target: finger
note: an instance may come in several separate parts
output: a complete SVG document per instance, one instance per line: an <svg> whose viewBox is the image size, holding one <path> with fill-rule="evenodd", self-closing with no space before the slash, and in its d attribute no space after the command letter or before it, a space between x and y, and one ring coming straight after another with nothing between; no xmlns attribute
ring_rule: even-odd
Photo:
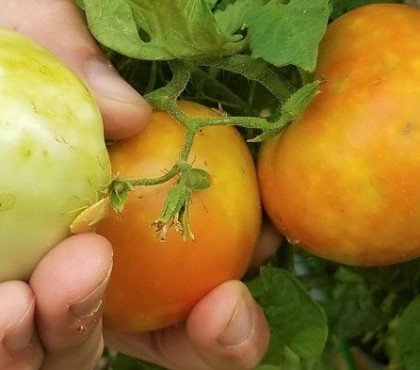
<svg viewBox="0 0 420 370"><path fill-rule="evenodd" d="M255 367L261 360L267 349L269 340L269 329L262 310L254 300L244 284L238 281L230 281L218 287L196 305L187 322L187 330L196 350L207 363L221 369L250 369Z"/></svg>
<svg viewBox="0 0 420 370"><path fill-rule="evenodd" d="M112 264L112 251L108 242L103 238L94 234L80 234L64 241L46 255L37 267L31 278L30 283L37 299L36 310L36 321L38 333L45 351L45 358L43 369L92 369L100 356L103 349L102 328L101 318L103 294L109 278Z"/></svg>
<svg viewBox="0 0 420 370"><path fill-rule="evenodd" d="M34 333L34 319L35 301L33 293L27 284L17 281L10 281L0 284L0 369L16 370L27 369L39 369L43 359L43 353L42 348L38 339Z"/></svg>
<svg viewBox="0 0 420 370"><path fill-rule="evenodd" d="M105 331L106 344L123 352L170 369L189 370L232 369L251 369L259 363L267 349L269 338L268 325L261 310L244 285L238 281L229 281L216 288L199 302L191 313L186 325L168 328L154 332L142 334L124 334Z"/></svg>
<svg viewBox="0 0 420 370"><path fill-rule="evenodd" d="M72 0L28 0L24 1L8 0L1 0L0 5L0 24L17 30L38 42L58 56L80 76L91 92L100 108L105 124L105 133L108 138L113 139L128 137L141 130L150 118L151 108L137 92L119 76L97 44L89 33L84 19L81 13Z"/></svg>
<svg viewBox="0 0 420 370"><path fill-rule="evenodd" d="M249 269L251 271L256 270L273 255L280 246L282 241L281 235L273 225L268 221L264 221L262 225L261 234L260 239L254 253Z"/></svg>

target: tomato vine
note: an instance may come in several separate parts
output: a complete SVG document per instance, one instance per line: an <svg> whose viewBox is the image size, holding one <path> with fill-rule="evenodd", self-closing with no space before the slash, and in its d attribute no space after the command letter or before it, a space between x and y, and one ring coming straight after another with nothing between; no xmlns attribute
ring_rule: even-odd
<svg viewBox="0 0 420 370"><path fill-rule="evenodd" d="M263 141L277 134L290 122L296 118L317 92L318 83L314 82L307 84L297 91L293 91L291 86L268 68L255 68L263 62L254 60L244 55L219 59L204 59L192 62L186 62L178 60L168 62L173 78L164 86L146 95L146 99L154 109L168 112L173 117L186 129L186 136L176 164L162 176L155 178L126 179L118 177L113 179L108 187L109 198L114 209L121 213L128 192L139 186L149 186L162 184L177 176L177 183L169 193L161 214L157 220L153 222L159 237L164 240L168 229L173 225L184 236L194 237L188 222L188 209L192 192L204 190L211 186L210 174L201 169L194 168L192 164L187 161L197 132L205 127L214 126L232 125L262 131L262 133L249 141ZM278 99L280 108L277 113L268 117L238 116L229 116L218 110L220 117L210 118L190 117L185 114L177 104L178 99L187 86L191 78L192 71L199 66L210 66L241 74L263 85Z"/></svg>

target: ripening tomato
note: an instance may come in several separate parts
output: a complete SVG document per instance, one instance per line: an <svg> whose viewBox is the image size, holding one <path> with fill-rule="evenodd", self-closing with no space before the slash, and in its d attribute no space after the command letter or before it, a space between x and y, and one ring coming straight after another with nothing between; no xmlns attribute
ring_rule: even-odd
<svg viewBox="0 0 420 370"><path fill-rule="evenodd" d="M104 139L101 115L93 99L79 78L57 58L29 39L12 30L0 29L0 282L13 279L28 279L39 260L52 248L70 234L70 226L81 208L89 206L97 200L99 193L110 182L111 170Z"/></svg>
<svg viewBox="0 0 420 370"><path fill-rule="evenodd" d="M290 240L311 252L327 259L353 265L384 265L408 260L420 256L420 38L416 36L420 28L420 10L401 5L382 4L363 7L348 13L332 23L321 43L315 77L321 81L320 93L310 104L302 116L279 135L264 146L259 159L259 177L263 202L273 222Z"/></svg>
<svg viewBox="0 0 420 370"><path fill-rule="evenodd" d="M106 326L119 331L143 331L156 329L178 323L184 320L191 309L203 296L222 282L242 277L247 268L254 248L259 237L261 222L261 211L256 174L252 158L245 143L234 127L209 127L200 131L197 135L189 158L194 167L206 170L211 178L211 186L206 190L193 193L190 209L190 223L196 242L189 239L184 241L174 229L170 229L165 241L161 242L151 224L159 217L168 192L174 181L157 186L141 187L130 193L122 215L112 214L99 225L98 232L110 240L114 249L114 266L107 292L104 317ZM125 178L159 177L174 165L179 155L185 135L185 129L166 112L155 111L147 128L135 137L114 143L109 149L113 172ZM215 112L202 106L182 101L180 105L187 115L201 117L218 116Z"/></svg>

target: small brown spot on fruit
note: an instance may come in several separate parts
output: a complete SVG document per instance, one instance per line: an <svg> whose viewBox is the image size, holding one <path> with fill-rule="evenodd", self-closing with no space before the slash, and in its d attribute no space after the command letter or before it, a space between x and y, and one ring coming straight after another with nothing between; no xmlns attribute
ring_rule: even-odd
<svg viewBox="0 0 420 370"><path fill-rule="evenodd" d="M410 134L411 132L417 128L415 123L411 122L407 122L403 127L403 134L406 135Z"/></svg>

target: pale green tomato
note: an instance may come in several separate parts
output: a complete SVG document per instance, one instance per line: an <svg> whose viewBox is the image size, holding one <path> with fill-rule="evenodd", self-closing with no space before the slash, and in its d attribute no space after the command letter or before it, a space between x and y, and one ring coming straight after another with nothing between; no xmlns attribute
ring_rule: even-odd
<svg viewBox="0 0 420 370"><path fill-rule="evenodd" d="M43 255L69 234L69 226L82 208L94 203L99 198L99 192L110 181L110 165L104 140L102 120L96 104L79 78L54 56L23 36L13 31L0 29L0 281L12 279L27 279Z"/></svg>

